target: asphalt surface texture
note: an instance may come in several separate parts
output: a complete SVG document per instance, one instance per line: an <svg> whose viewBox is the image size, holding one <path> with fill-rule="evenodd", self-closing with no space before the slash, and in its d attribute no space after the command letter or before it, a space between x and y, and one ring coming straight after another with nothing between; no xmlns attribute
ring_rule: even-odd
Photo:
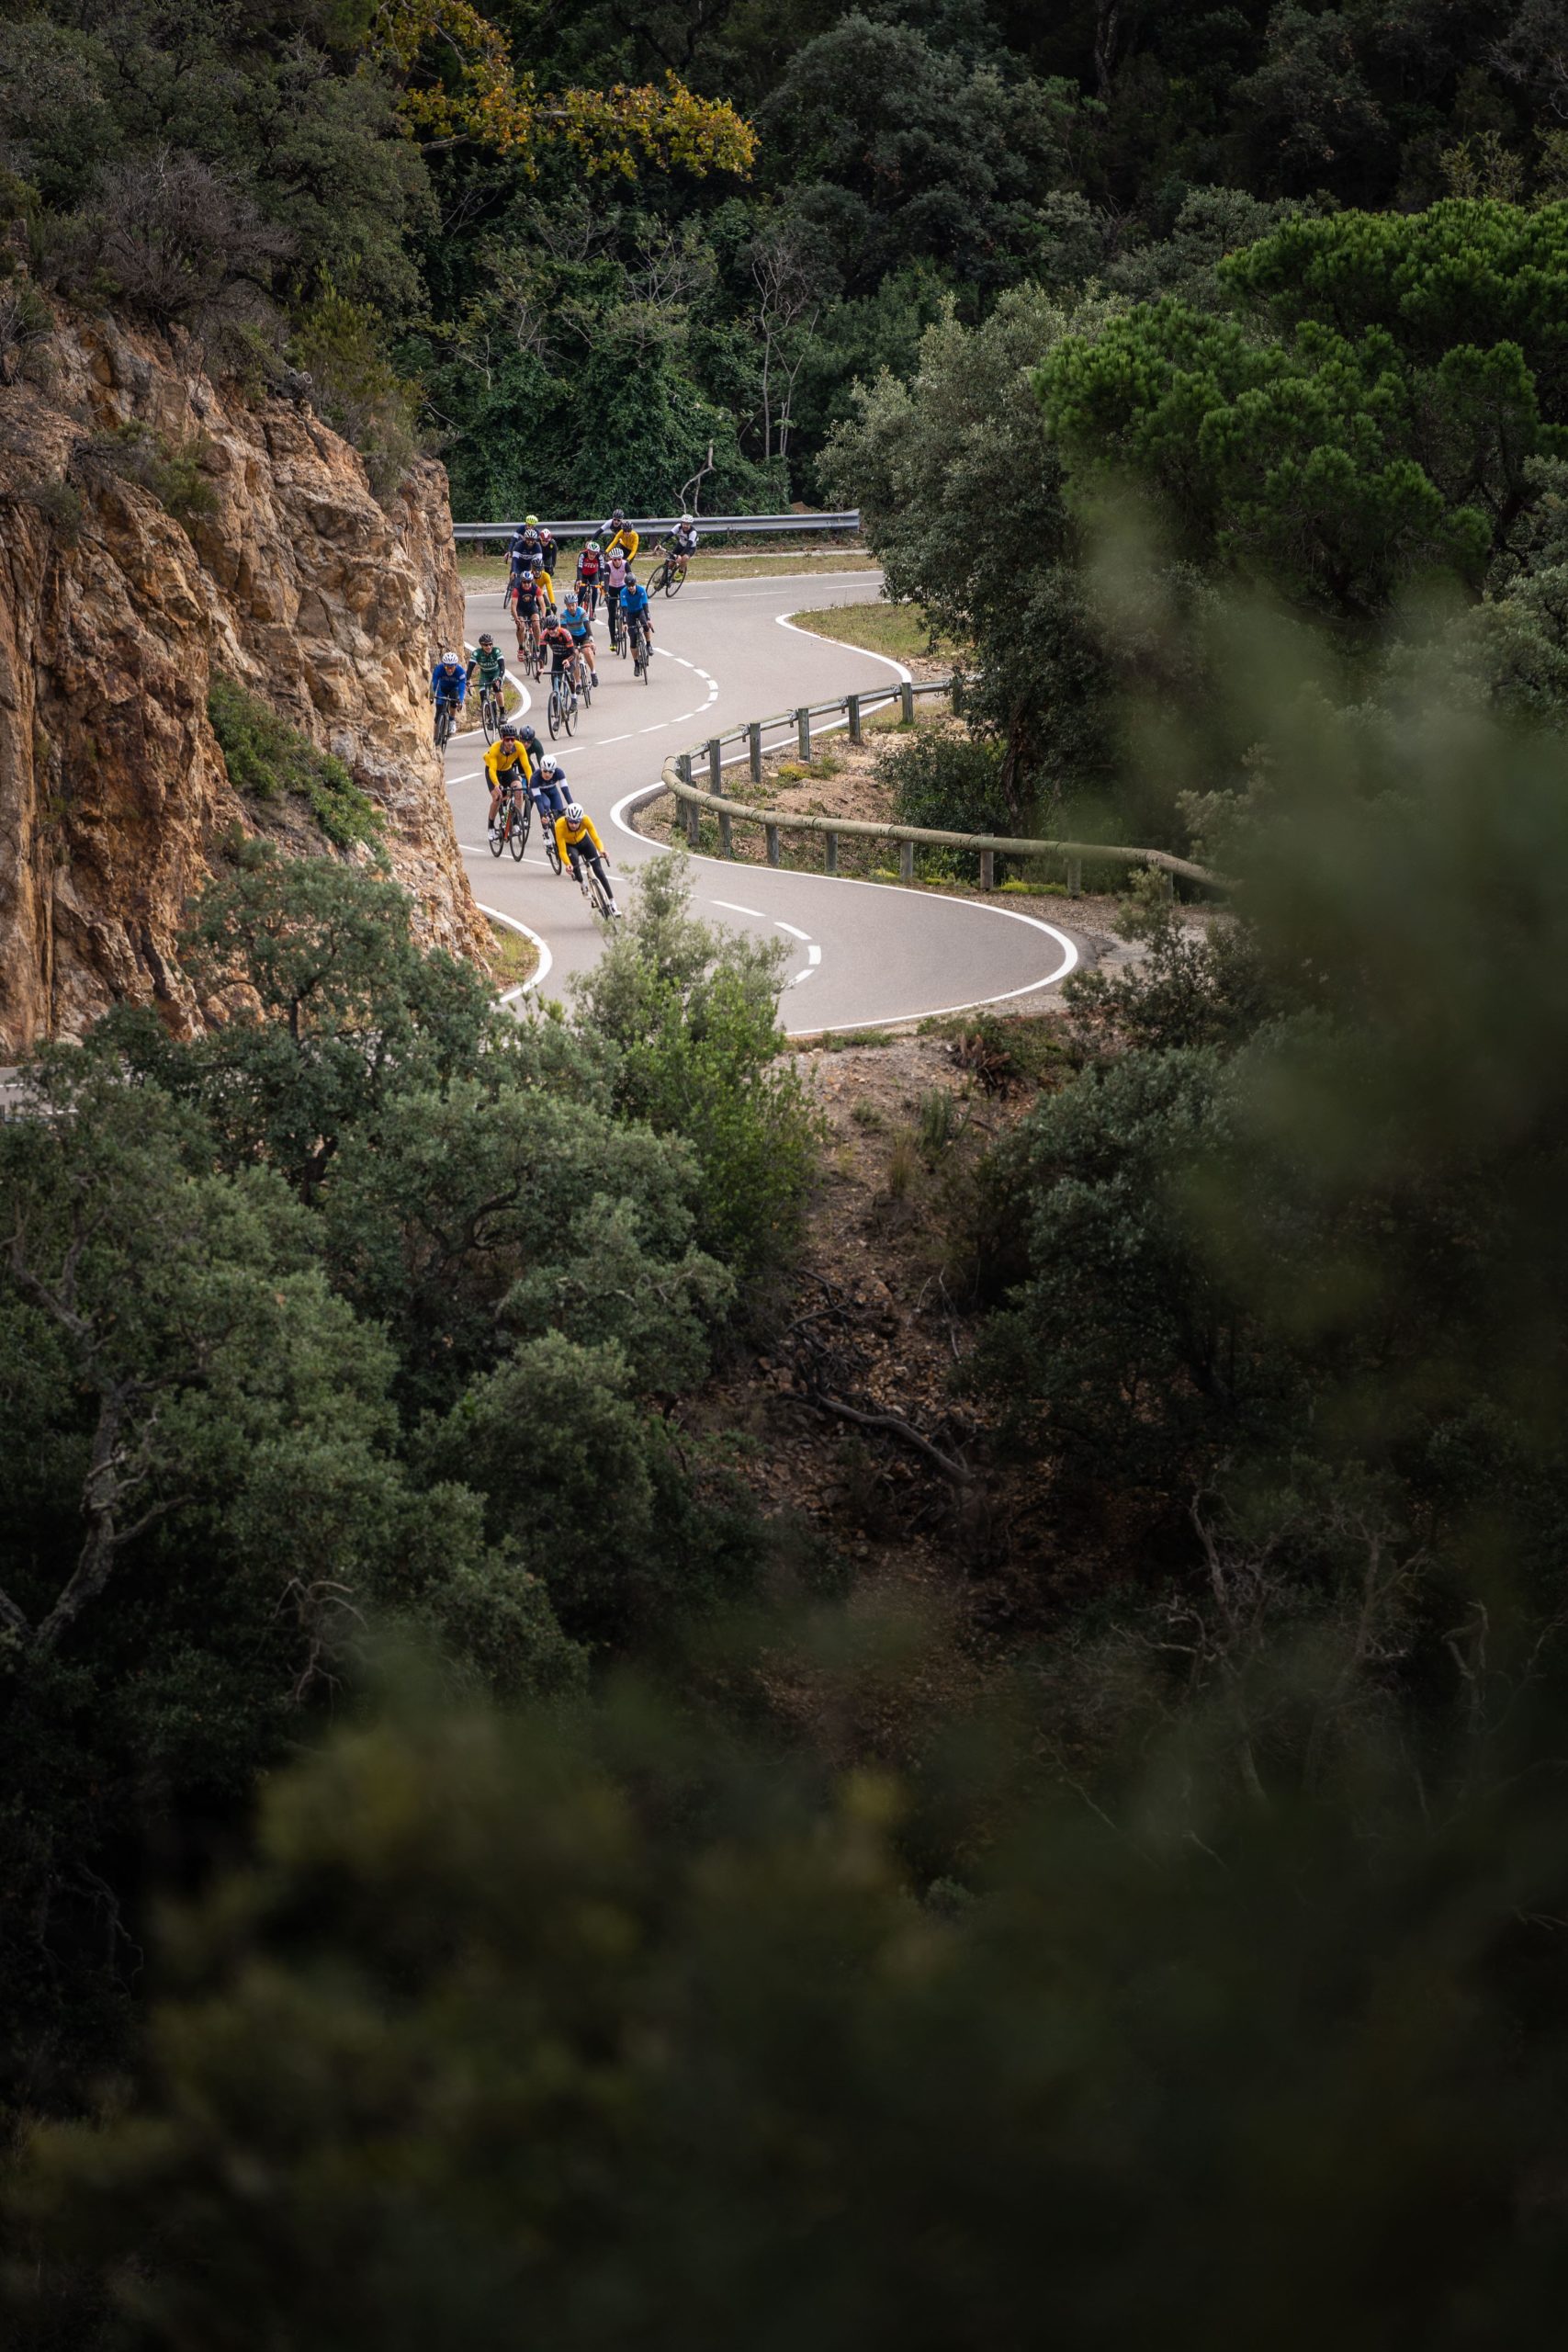
<svg viewBox="0 0 1568 2352"><path fill-rule="evenodd" d="M896 662L789 627L793 610L876 598L881 577L862 571L803 579L789 576L687 583L675 598L655 600L655 651L646 684L610 651L602 611L594 631L601 684L572 736L550 744L545 713L548 684L514 679L530 700L525 716L565 768L569 790L593 819L611 860L615 898L624 913L635 904L637 867L660 849L635 832L630 808L657 785L666 758L746 722L848 694L885 688L902 673ZM793 1035L888 1024L995 1002L1020 1008L1066 977L1079 959L1079 942L1037 915L921 891L702 857L693 859L693 911L704 919L786 944L790 956L780 1003L784 1028ZM601 954L605 930L570 876L551 871L534 827L523 861L489 854L483 736L477 729L454 738L446 753L446 783L471 887L482 910L522 927L540 944L540 967L529 987L554 996ZM468 594L468 641L488 628L512 662L516 633L497 590Z"/></svg>

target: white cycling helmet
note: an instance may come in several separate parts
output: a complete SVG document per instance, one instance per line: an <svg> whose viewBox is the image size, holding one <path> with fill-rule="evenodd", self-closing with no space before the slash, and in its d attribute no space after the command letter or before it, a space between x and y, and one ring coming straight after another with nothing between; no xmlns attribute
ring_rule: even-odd
<svg viewBox="0 0 1568 2352"><path fill-rule="evenodd" d="M456 651L449 649L443 653L441 658L444 665L454 665L458 662L459 657Z"/></svg>
<svg viewBox="0 0 1568 2352"><path fill-rule="evenodd" d="M596 554L601 552L600 541L596 538L589 540L586 545L585 552L592 552Z"/></svg>
<svg viewBox="0 0 1568 2352"><path fill-rule="evenodd" d="M574 801L570 801L565 812L568 822L575 827L583 823L583 811L580 804Z"/></svg>
<svg viewBox="0 0 1568 2352"><path fill-rule="evenodd" d="M681 525L684 526L692 526L694 523L694 517L689 513L683 513L680 519Z"/></svg>

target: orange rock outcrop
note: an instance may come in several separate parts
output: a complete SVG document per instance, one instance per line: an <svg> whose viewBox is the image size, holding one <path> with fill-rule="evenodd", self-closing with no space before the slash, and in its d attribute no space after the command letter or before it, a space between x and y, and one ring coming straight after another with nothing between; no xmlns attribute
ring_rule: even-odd
<svg viewBox="0 0 1568 2352"><path fill-rule="evenodd" d="M417 460L387 511L372 494L359 455L301 402L211 381L195 347L128 332L109 322L61 314L56 333L0 384L0 1058L12 1058L46 1036L77 1034L115 1001L152 1001L182 1032L202 1018L179 964L177 942L188 904L234 837L259 823L232 787L206 713L209 676L221 667L344 762L381 811L384 847L428 940L468 954L482 944L429 730L426 677L442 642L461 642L463 609L443 469ZM194 455L206 492L184 524L113 461L113 436L129 425Z"/></svg>

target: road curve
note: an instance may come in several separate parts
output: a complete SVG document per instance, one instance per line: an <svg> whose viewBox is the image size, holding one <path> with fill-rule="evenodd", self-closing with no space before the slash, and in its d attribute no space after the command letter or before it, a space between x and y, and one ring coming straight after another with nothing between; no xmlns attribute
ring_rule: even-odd
<svg viewBox="0 0 1568 2352"><path fill-rule="evenodd" d="M624 805L656 782L667 756L756 717L886 684L897 664L787 627L787 615L804 601L841 603L875 597L878 575L858 573L689 583L676 599L657 601L655 657L646 686L609 653L602 621L595 636L603 684L573 739L555 746L575 796L592 816L611 854L623 907L636 886L636 867L657 851L627 824ZM1021 1002L1063 980L1079 959L1079 942L1039 916L925 892L700 857L694 861L694 910L705 919L786 944L791 951L780 1011L788 1034L880 1025L993 1001ZM579 890L551 872L533 839L521 864L488 854L482 737L476 731L455 739L446 753L447 787L472 888L481 907L521 924L543 943L548 960L539 977L552 993L597 957L603 937ZM498 590L468 595L468 641L488 627L510 651L514 635ZM546 736L537 688L533 719Z"/></svg>

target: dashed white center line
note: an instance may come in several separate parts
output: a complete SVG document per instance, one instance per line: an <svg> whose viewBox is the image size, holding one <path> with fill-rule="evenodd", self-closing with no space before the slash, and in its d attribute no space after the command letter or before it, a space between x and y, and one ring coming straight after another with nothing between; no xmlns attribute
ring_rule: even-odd
<svg viewBox="0 0 1568 2352"><path fill-rule="evenodd" d="M775 918L775 926L802 942L808 940L810 934L788 922Z"/></svg>
<svg viewBox="0 0 1568 2352"><path fill-rule="evenodd" d="M732 902L715 899L708 902L729 911L734 911L760 921L767 921L763 911Z"/></svg>
<svg viewBox="0 0 1568 2352"><path fill-rule="evenodd" d="M808 966L794 976L791 985L796 988L814 976L814 967Z"/></svg>
<svg viewBox="0 0 1568 2352"><path fill-rule="evenodd" d="M813 967L819 965L822 959L822 951L820 945L813 944L808 948L808 963Z"/></svg>

